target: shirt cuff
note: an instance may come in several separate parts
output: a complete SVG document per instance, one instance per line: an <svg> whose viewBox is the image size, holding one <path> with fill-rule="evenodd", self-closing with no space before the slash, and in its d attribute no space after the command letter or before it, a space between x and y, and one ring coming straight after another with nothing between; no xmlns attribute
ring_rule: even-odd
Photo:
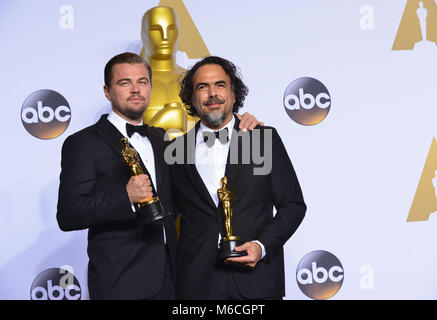
<svg viewBox="0 0 437 320"><path fill-rule="evenodd" d="M250 242L254 242L256 243L260 246L262 250L262 254L261 255L260 260L263 259L266 254L265 248L263 244L259 241L258 240L254 240Z"/></svg>

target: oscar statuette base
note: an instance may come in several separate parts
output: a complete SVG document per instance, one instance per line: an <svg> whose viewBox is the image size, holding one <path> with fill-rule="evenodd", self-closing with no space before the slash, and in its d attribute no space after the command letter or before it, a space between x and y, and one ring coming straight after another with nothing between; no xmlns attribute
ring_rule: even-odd
<svg viewBox="0 0 437 320"><path fill-rule="evenodd" d="M244 251L234 251L235 247L242 245L244 243L239 236L232 236L228 238L222 238L220 242L220 247L218 251L217 257L219 261L223 261L227 259L227 258L236 257L246 256L248 252Z"/></svg>
<svg viewBox="0 0 437 320"><path fill-rule="evenodd" d="M170 215L170 212L166 211L163 207L158 197L155 197L150 200L137 204L136 209L138 213L137 216L141 224L147 224L161 219Z"/></svg>

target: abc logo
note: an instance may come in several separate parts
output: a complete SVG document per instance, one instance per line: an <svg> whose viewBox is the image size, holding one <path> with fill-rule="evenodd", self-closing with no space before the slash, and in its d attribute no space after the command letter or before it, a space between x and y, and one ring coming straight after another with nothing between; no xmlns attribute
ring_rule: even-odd
<svg viewBox="0 0 437 320"><path fill-rule="evenodd" d="M342 285L344 277L344 271L339 259L328 251L319 250L308 253L299 263L296 273L297 282L299 287L304 294L309 297L317 300L330 298L338 292Z"/></svg>
<svg viewBox="0 0 437 320"><path fill-rule="evenodd" d="M31 288L31 300L81 300L81 288L78 281L73 274L66 270L58 268L52 268L41 272L33 282Z"/></svg>
<svg viewBox="0 0 437 320"><path fill-rule="evenodd" d="M331 104L331 98L327 89L321 82L313 78L307 77L302 77L292 82L285 91L284 96L284 106L287 113L291 119L300 124L305 125L314 125L319 123L326 117L329 112Z"/></svg>
<svg viewBox="0 0 437 320"><path fill-rule="evenodd" d="M21 114L21 118L23 125L28 132L36 138L45 139L51 139L59 136L66 130L70 122L71 116L71 109L66 99L56 91L44 89L35 92L28 96L22 105Z"/></svg>

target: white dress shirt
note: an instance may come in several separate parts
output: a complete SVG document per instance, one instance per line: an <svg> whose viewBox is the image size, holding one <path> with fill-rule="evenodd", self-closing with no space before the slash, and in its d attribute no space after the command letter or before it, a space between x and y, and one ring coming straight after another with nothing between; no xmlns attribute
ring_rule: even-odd
<svg viewBox="0 0 437 320"><path fill-rule="evenodd" d="M217 191L221 186L220 179L225 176L225 174L227 159L235 121L234 116L232 119L226 126L221 129L228 128L229 138L228 143L222 144L217 138L211 147L208 146L203 137L203 132L213 132L215 131L207 127L201 122L196 137L195 164L199 174L203 181L214 203L218 208L219 200ZM262 249L261 260L265 255L265 248L263 244L256 240L252 241L259 244ZM220 242L221 236L219 232L218 242Z"/></svg>
<svg viewBox="0 0 437 320"><path fill-rule="evenodd" d="M130 138L127 136L126 125L127 121L111 110L109 114L107 119L117 128L124 137L128 138L130 143L138 153L140 157L150 174L150 178L154 185L156 191L158 187L156 179L155 167L154 154L153 149L151 143L147 137L142 137L139 133L135 132ZM143 124L141 120L141 125Z"/></svg>
<svg viewBox="0 0 437 320"><path fill-rule="evenodd" d="M150 140L146 137L141 136L138 132L133 133L130 139L127 134L126 125L127 121L111 110L107 118L109 122L113 124L124 137L128 138L129 142L134 148L138 152L139 156L146 167L150 174L150 178L157 192L157 184L155 167L154 154L152 146ZM163 224L164 234L164 243L166 243L166 237L164 225ZM135 213L135 208L132 203L132 209ZM143 125L142 119L140 125Z"/></svg>
<svg viewBox="0 0 437 320"><path fill-rule="evenodd" d="M218 206L219 202L217 191L221 186L220 180L225 174L226 165L233 128L235 121L234 117L225 127L228 128L229 138L228 143L222 144L217 138L212 146L210 148L205 141L204 143L203 132L213 132L215 131L207 127L201 122L196 138L196 144L195 161L196 167L203 181L209 192L212 199L216 206Z"/></svg>

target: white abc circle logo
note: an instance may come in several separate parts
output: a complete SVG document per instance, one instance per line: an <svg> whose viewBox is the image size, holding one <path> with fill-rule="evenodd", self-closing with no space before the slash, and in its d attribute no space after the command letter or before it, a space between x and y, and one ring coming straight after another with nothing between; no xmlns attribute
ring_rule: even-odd
<svg viewBox="0 0 437 320"><path fill-rule="evenodd" d="M306 255L300 262L297 268L296 274L296 278L299 287L306 296L315 299L326 299L331 297L336 294L341 287L344 279L344 270L338 258L329 252L321 250L316 250Z"/></svg>
<svg viewBox="0 0 437 320"><path fill-rule="evenodd" d="M303 77L293 81L286 89L285 91L283 100L285 109L290 118L296 122L303 125L314 125L321 122L328 115L331 105L331 97L326 87L321 82L316 79L308 77Z"/></svg>
<svg viewBox="0 0 437 320"><path fill-rule="evenodd" d="M71 272L60 268L52 268L41 272L33 282L31 287L30 300L80 300L82 294L80 285L78 281Z"/></svg>
<svg viewBox="0 0 437 320"><path fill-rule="evenodd" d="M66 99L62 95L57 92L52 90L44 89L35 92L28 96L22 106L21 111L21 118L23 125L28 132L35 137L42 139L52 139L62 134L68 127L71 117L71 109Z"/></svg>
<svg viewBox="0 0 437 320"><path fill-rule="evenodd" d="M22 120L28 124L37 123L40 121L44 123L48 123L55 119L60 122L67 122L70 118L70 108L63 105L59 106L55 109L47 106L43 106L43 101L37 101L37 110L31 107L27 107L22 110Z"/></svg>
<svg viewBox="0 0 437 320"><path fill-rule="evenodd" d="M318 94L314 97L312 94L304 92L304 88L298 88L298 95L292 94L287 95L284 99L284 103L287 109L292 110L300 110L301 107L307 110L311 109L315 106L324 109L329 107L331 103L330 100L330 96L326 93L322 92Z"/></svg>

